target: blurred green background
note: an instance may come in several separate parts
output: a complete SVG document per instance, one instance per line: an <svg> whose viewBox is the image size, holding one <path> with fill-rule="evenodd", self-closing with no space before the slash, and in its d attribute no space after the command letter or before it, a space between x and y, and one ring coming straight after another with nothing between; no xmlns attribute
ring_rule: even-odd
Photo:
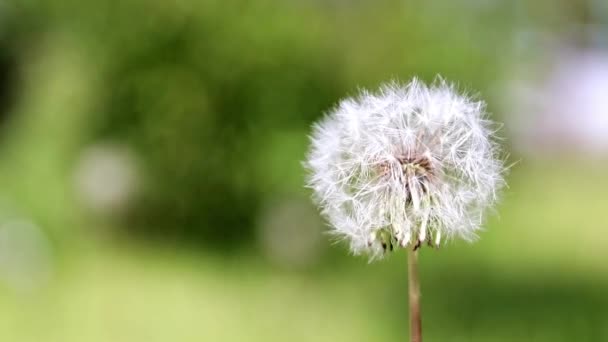
<svg viewBox="0 0 608 342"><path fill-rule="evenodd" d="M194 1L122 0L91 1L3 0L0 4L0 341L403 341L408 339L406 254L402 251L378 263L348 256L344 245L332 245L305 188L302 164L306 151L310 124L344 97L392 78L406 80L415 75L430 81L438 73L486 99L495 119L507 123L502 133L512 166L503 200L476 244L453 242L439 251L424 249L421 254L423 320L425 341L608 341L608 224L604 214L608 207L608 148L590 149L581 139L563 145L565 133L543 130L563 122L549 110L548 120L535 120L537 112L524 108L515 92L545 102L533 90L550 83L562 51L591 51L600 57L607 46L607 6L601 1L537 1L459 0L455 1L327 0ZM591 107L603 130L608 106L603 95ZM591 71L597 76L605 65L600 58ZM608 77L591 88L603 94Z"/></svg>

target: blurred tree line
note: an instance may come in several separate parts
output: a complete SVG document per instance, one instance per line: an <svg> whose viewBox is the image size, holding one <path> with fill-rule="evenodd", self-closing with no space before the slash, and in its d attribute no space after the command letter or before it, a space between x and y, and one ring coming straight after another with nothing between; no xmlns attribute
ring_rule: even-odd
<svg viewBox="0 0 608 342"><path fill-rule="evenodd" d="M249 1L148 1L142 0L74 1L13 0L0 5L0 122L11 121L3 131L18 130L22 121L30 122L20 141L38 141L16 151L26 155L48 143L48 157L58 161L42 167L55 167L65 180L58 188L70 185L71 170L82 148L100 141L120 142L133 150L141 167L142 187L119 221L123 229L159 237L190 241L229 242L234 246L252 237L258 211L268 201L280 196L308 197L300 162L304 157L310 123L359 86L372 87L390 78L407 79L416 74L430 81L436 73L458 81L465 88L485 90L500 78L510 37L511 7L499 2L458 1L447 5L443 2L369 1L299 1L273 0ZM36 117L50 106L32 105L55 86L39 82L42 73L49 72L49 78L66 77L66 87L78 93L79 107L68 101L58 103L53 116ZM61 125L60 136L74 135L69 139L31 140L34 134L52 134L50 127ZM64 213L84 210L78 200L67 195ZM49 179L37 178L38 191L54 192L47 185ZM7 179L25 177L20 170L2 173ZM11 144L0 138L5 155ZM59 62L46 64L52 53Z"/></svg>

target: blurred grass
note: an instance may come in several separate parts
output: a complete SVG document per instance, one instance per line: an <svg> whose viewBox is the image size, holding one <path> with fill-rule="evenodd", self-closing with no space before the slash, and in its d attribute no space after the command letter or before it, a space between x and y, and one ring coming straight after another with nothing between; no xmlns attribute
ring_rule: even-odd
<svg viewBox="0 0 608 342"><path fill-rule="evenodd" d="M365 259L342 256L307 270L281 269L260 260L253 251L229 256L124 242L84 240L59 257L56 275L50 286L33 292L21 292L6 288L0 291L0 341L288 341L382 341L407 340L407 325L405 253L400 252L385 261L368 265ZM597 220L599 212L608 205L604 192L608 184L601 167L586 168L585 174L563 162L559 168L548 163L515 168L499 218L493 218L477 244L453 243L438 251L422 250L422 269L424 326L427 341L602 341L608 339L608 307L605 238L605 224Z"/></svg>

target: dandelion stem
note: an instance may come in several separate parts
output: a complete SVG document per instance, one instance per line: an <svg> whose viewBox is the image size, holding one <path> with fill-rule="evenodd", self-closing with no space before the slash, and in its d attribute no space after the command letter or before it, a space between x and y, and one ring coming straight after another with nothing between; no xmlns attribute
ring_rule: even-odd
<svg viewBox="0 0 608 342"><path fill-rule="evenodd" d="M421 321L420 298L420 285L418 273L418 252L408 248L408 277L409 299L410 332L411 342L422 342L422 326Z"/></svg>

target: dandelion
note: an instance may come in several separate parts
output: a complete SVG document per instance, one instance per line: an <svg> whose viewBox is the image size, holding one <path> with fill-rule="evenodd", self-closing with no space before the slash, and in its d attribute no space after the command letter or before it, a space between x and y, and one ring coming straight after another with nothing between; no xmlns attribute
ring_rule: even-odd
<svg viewBox="0 0 608 342"><path fill-rule="evenodd" d="M460 238L472 241L483 224L485 213L497 202L497 194L504 184L503 175L504 168L499 148L494 137L495 126L487 117L484 103L458 93L454 86L441 79L428 86L414 78L408 85L395 82L385 85L376 93L363 91L355 98L345 99L319 123L315 124L311 138L311 148L305 165L310 171L308 185L314 190L314 199L332 228L331 232L339 238L346 240L354 254L369 254L372 260L380 258L397 247L410 249L410 301L411 315L419 315L417 286L416 252L422 245L439 246L445 239Z"/></svg>

